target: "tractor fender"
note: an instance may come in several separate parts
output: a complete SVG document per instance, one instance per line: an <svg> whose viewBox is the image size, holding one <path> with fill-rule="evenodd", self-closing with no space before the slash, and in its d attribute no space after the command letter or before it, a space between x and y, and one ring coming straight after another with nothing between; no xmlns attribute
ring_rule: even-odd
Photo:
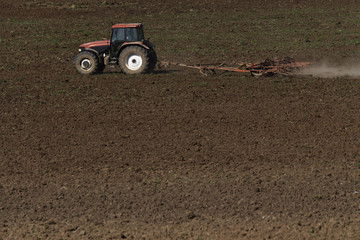
<svg viewBox="0 0 360 240"><path fill-rule="evenodd" d="M86 48L82 51L88 51L94 53L98 58L100 62L103 62L103 58L98 51L95 50L91 48Z"/></svg>
<svg viewBox="0 0 360 240"><path fill-rule="evenodd" d="M141 42L130 42L132 43L128 42L130 43L124 43L121 47L119 53L120 54L123 49L129 46L140 46L146 49L146 50L150 50L150 48L148 46Z"/></svg>

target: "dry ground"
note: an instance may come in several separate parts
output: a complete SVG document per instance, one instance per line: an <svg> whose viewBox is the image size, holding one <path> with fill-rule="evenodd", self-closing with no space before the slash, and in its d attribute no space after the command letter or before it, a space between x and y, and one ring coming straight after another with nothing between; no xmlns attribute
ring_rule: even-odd
<svg viewBox="0 0 360 240"><path fill-rule="evenodd" d="M193 63L240 60L260 60L264 57L281 57L285 54L302 59L314 60L328 58L337 61L355 57L359 52L359 7L356 1L319 1L315 4L310 1L200 1L138 1L127 3L120 1L64 1L60 3L43 0L23 2L14 0L1 4L0 21L1 64L0 71L0 239L360 239L360 233L360 96L360 79L341 78L327 79L303 77L252 78L246 75L227 73L203 78L199 73L177 68L158 70L152 75L127 76L112 68L99 75L87 77L78 75L73 68L71 58L76 52L78 44L108 36L110 21L119 22L140 21L145 23L147 34L158 47L159 58Z"/></svg>

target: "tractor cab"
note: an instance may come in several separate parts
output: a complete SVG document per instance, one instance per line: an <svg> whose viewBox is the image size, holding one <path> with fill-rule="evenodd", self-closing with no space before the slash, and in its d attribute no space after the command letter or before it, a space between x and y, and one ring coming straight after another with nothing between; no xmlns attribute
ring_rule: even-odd
<svg viewBox="0 0 360 240"><path fill-rule="evenodd" d="M137 23L135 24L116 24L112 26L112 31L110 43L110 58L117 58L122 47L126 46L130 44L137 44L144 45L145 38L144 40L143 25L138 23Z"/></svg>

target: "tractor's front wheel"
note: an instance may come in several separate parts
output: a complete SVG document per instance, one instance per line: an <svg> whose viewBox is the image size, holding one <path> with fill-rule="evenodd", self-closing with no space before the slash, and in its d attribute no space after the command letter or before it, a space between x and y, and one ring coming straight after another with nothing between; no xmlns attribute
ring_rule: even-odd
<svg viewBox="0 0 360 240"><path fill-rule="evenodd" d="M76 55L74 61L75 69L81 74L88 75L98 73L101 67L97 57L94 53L87 51L83 51Z"/></svg>
<svg viewBox="0 0 360 240"><path fill-rule="evenodd" d="M150 57L148 51L145 49L141 47L137 46L129 46L124 49L120 54L119 59L119 64L123 72L127 74L136 74L145 73L151 71L150 61Z"/></svg>

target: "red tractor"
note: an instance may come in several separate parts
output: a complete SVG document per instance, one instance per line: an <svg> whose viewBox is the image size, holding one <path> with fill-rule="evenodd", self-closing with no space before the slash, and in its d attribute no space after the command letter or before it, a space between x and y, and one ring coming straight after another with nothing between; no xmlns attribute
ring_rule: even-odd
<svg viewBox="0 0 360 240"><path fill-rule="evenodd" d="M144 39L143 25L139 23L132 23L130 24L116 24L112 26L111 40L106 40L91 42L80 45L79 49L79 53L75 56L74 61L75 68L79 73L87 75L91 74L100 73L104 70L106 65L119 65L122 71L127 74L151 73L155 67L157 60L157 56L154 50L154 45L149 41Z"/></svg>

